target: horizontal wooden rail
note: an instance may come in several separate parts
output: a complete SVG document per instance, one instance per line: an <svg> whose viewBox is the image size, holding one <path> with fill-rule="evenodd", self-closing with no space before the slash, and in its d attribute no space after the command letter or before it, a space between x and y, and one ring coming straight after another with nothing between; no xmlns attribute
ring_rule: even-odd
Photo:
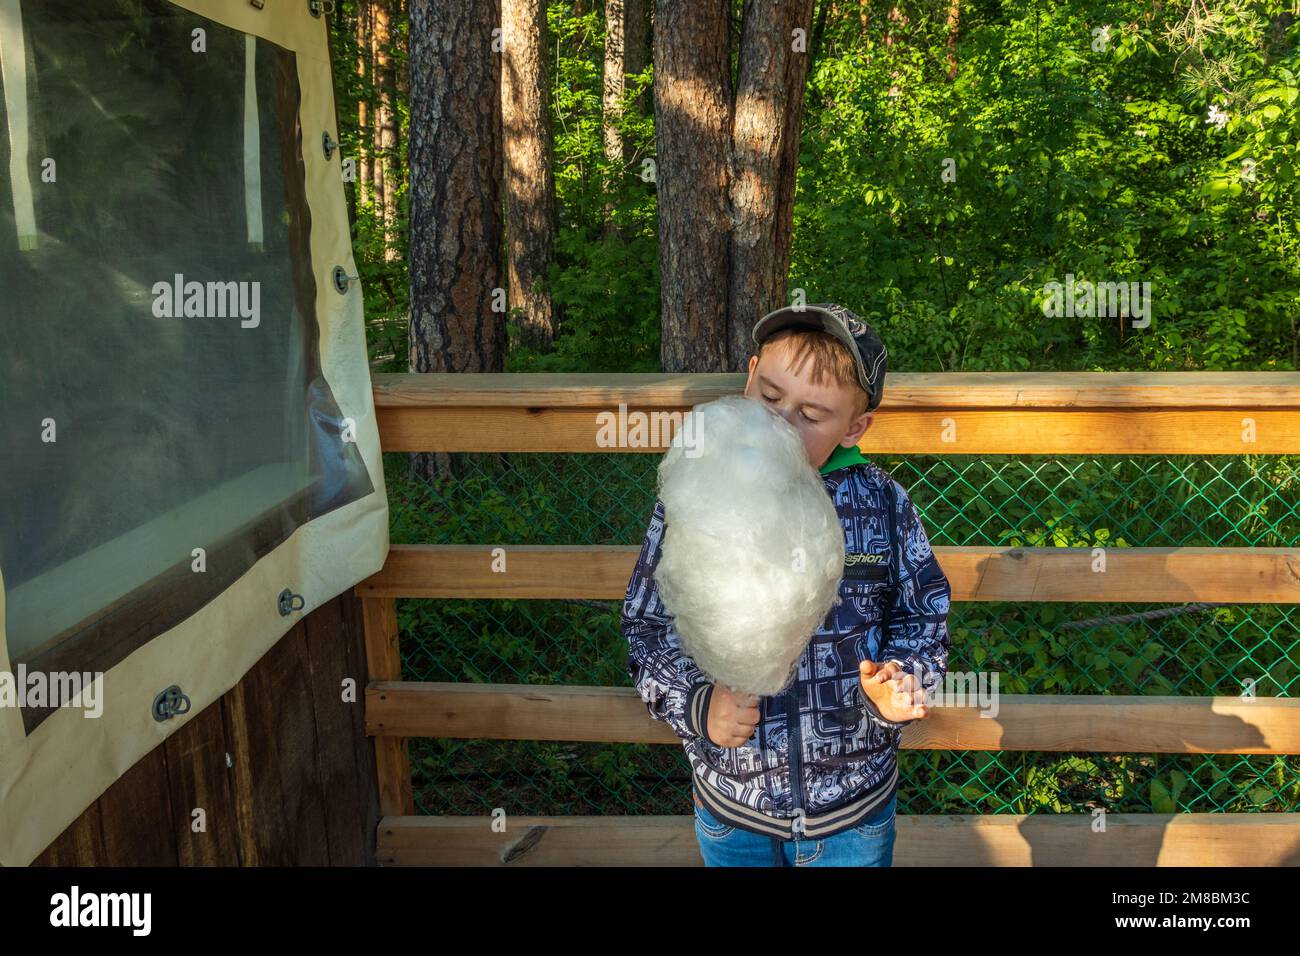
<svg viewBox="0 0 1300 956"><path fill-rule="evenodd" d="M1105 551L1105 571L1098 571L1098 557L1088 548L1015 548L974 546L934 548L957 601L1153 602L1300 603L1300 548L1115 548ZM565 598L622 600L639 550L638 546L540 546L488 545L393 545L382 571L357 584L356 593L363 597L560 599Z"/></svg>
<svg viewBox="0 0 1300 956"><path fill-rule="evenodd" d="M1300 813L1184 814L1110 814L1105 817L1105 831L1097 832L1091 814L983 815L898 815L894 866L1300 866ZM691 816L584 816L561 817L507 816L505 832L494 832L492 816L399 817L383 817L378 828L377 861L382 865L502 866L702 866Z"/></svg>
<svg viewBox="0 0 1300 956"><path fill-rule="evenodd" d="M977 707L935 706L927 718L904 727L901 744L905 749L1046 752L1300 754L1300 698L1189 697L998 694L996 715L983 717ZM669 726L652 718L633 688L378 681L366 687L367 734L378 737L424 737L674 744L680 742Z"/></svg>
<svg viewBox="0 0 1300 956"><path fill-rule="evenodd" d="M1300 372L1053 372L907 373L889 372L881 408L1095 408L1117 410L1131 408L1300 408ZM551 407L616 408L620 404L657 407L688 406L742 391L746 375L737 373L382 373L372 376L376 406L383 408L418 407Z"/></svg>
<svg viewBox="0 0 1300 956"><path fill-rule="evenodd" d="M991 411L943 410L928 412L893 411L876 416L858 445L864 454L1085 456L1092 455L1213 455L1286 454L1300 451L1300 412L1245 410L1229 411ZM376 413L383 451L554 453L612 453L663 452L676 430L670 421L648 431L646 440L620 439L603 445L601 413L576 409L448 408L386 409ZM681 416L687 410L634 408L632 412Z"/></svg>
<svg viewBox="0 0 1300 956"><path fill-rule="evenodd" d="M889 374L882 405L859 445L866 454L1166 455L1277 454L1300 451L1300 373L1049 373ZM381 441L384 451L513 452L660 452L666 447L683 415L694 404L741 391L745 376L734 374L660 375L430 373L375 375L374 394Z"/></svg>

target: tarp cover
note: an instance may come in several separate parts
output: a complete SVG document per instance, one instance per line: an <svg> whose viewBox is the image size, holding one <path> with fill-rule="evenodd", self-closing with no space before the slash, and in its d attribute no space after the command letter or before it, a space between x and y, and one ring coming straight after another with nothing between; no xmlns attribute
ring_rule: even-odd
<svg viewBox="0 0 1300 956"><path fill-rule="evenodd" d="M325 157L322 132L337 140L325 25L304 3L253 5L205 0L0 0L0 123L9 155L0 159L0 615L0 865L26 865L129 767L228 689L303 615L380 568L387 551L387 513L357 283L341 294L331 279L336 265L354 276L338 151ZM157 721L154 698L173 684L191 701L188 713ZM280 595L288 589L293 610L282 614Z"/></svg>

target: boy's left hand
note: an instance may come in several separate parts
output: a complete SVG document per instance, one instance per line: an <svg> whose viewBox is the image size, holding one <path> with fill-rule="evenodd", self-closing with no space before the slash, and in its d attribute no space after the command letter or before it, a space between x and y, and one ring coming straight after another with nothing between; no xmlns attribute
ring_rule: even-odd
<svg viewBox="0 0 1300 956"><path fill-rule="evenodd" d="M870 660L860 662L860 680L863 690L884 718L891 721L900 722L926 717L929 712L926 702L926 692L914 674L904 672L897 663L891 662L882 665Z"/></svg>

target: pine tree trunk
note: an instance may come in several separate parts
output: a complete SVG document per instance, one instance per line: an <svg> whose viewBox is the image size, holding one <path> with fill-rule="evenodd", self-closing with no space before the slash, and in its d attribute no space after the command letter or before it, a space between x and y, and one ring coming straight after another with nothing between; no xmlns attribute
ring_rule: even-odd
<svg viewBox="0 0 1300 956"><path fill-rule="evenodd" d="M502 245L500 71L499 54L492 50L492 31L501 23L498 0L410 0L410 107L411 244L410 285L411 318L410 371L500 371L503 367L504 326L500 312L493 310L495 291L502 288L499 250Z"/></svg>
<svg viewBox="0 0 1300 956"><path fill-rule="evenodd" d="M958 71L957 44L960 19L960 0L950 0L948 10L947 25L949 31L947 41L947 59L949 67L948 78L950 82L956 79Z"/></svg>
<svg viewBox="0 0 1300 956"><path fill-rule="evenodd" d="M730 201L734 225L731 244L728 330L728 370L742 370L753 349L750 331L761 316L786 303L794 201L805 84L811 52L807 48L812 28L813 0L792 0L784 4L750 8L741 42L732 136L733 162ZM802 30L803 49L792 49L796 29Z"/></svg>
<svg viewBox="0 0 1300 956"><path fill-rule="evenodd" d="M382 103L379 65L380 36L387 31L386 13L382 5L385 0L370 0L372 22L371 37L371 80L370 87L372 122L370 140L372 152L372 166L373 188L376 218L382 224L385 197L386 170L383 162L381 118Z"/></svg>
<svg viewBox="0 0 1300 956"><path fill-rule="evenodd" d="M378 101L375 118L376 175L378 206L377 211L383 226L386 262L398 258L397 240L394 234L399 176L396 171L398 150L396 111L394 107L395 81L391 51L393 36L391 22L390 0L374 0L374 19L375 85Z"/></svg>
<svg viewBox="0 0 1300 956"><path fill-rule="evenodd" d="M606 33L603 87L603 101L605 118L604 133L604 152L611 163L625 163L629 161L631 149L614 122L621 114L621 102L627 88L626 75L640 73L646 65L646 46L648 27L648 6L645 0L605 0Z"/></svg>
<svg viewBox="0 0 1300 956"><path fill-rule="evenodd" d="M885 39L885 47L894 47L896 40L896 31L901 32L902 28L908 25L908 20L900 3L892 3L887 16ZM887 96L892 99L896 99L902 95L901 85L899 84L900 70L896 67L891 70L891 85L887 92Z"/></svg>
<svg viewBox="0 0 1300 956"><path fill-rule="evenodd" d="M828 11L835 6L833 0L822 0L817 10L811 44L811 61L815 61L822 54L827 16Z"/></svg>
<svg viewBox="0 0 1300 956"><path fill-rule="evenodd" d="M394 160L395 174L399 177L401 184L409 190L409 173L402 159L402 134L401 119L395 112L396 136L397 145ZM409 93L408 70L398 68L394 65L394 80L398 103L409 103ZM400 22L405 22L408 18L409 13L407 0L398 0L396 14Z"/></svg>
<svg viewBox="0 0 1300 956"><path fill-rule="evenodd" d="M625 88L625 0L606 0L605 7L606 32L604 50L603 95L603 143L605 156L612 165L621 165L624 160L623 136L615 123L622 113L621 101Z"/></svg>
<svg viewBox="0 0 1300 956"><path fill-rule="evenodd" d="M500 207L500 169L502 165L502 131L500 127L500 61L493 47L493 31L500 23L500 0L409 0L410 123L407 165L411 173L409 267L411 317L409 366L412 372L501 372L507 335L502 313L492 310L502 290L500 263L503 229ZM449 454L412 454L412 477L454 476L455 466Z"/></svg>
<svg viewBox="0 0 1300 956"><path fill-rule="evenodd" d="M652 13L655 0L625 0L624 25L624 74L636 74L642 72L650 62L650 45ZM643 89L634 102L637 111L644 114L653 107L645 89Z"/></svg>
<svg viewBox="0 0 1300 956"><path fill-rule="evenodd" d="M492 309L501 286L501 161L500 62L492 47L494 29L501 23L498 0L410 0L410 88L409 193L410 371L494 372L503 370L505 334L501 314ZM436 465L430 454L412 456L412 472L426 479L450 470L447 455Z"/></svg>
<svg viewBox="0 0 1300 956"><path fill-rule="evenodd" d="M617 124L622 116L622 101L627 89L626 76L644 70L648 27L648 0L605 0L606 30L603 84L603 139L604 153L611 167L627 175L633 152L631 143L626 141ZM604 233L612 236L617 231L612 218L614 203L612 199L605 203Z"/></svg>
<svg viewBox="0 0 1300 956"><path fill-rule="evenodd" d="M359 0L357 8L356 34L357 44L357 73L360 83L360 93L358 97L358 164L357 205L363 205L373 193L373 177L371 161L370 130L368 112L368 97L373 87L369 63L371 47L371 15L370 0Z"/></svg>
<svg viewBox="0 0 1300 956"><path fill-rule="evenodd" d="M729 0L657 0L654 37L655 87L656 167L661 288L661 361L664 372L718 372L727 370L726 325L731 220L727 200L731 123L731 91L729 49Z"/></svg>
<svg viewBox="0 0 1300 956"><path fill-rule="evenodd" d="M548 104L549 87L546 54L545 0L501 0L503 48L501 81L508 280L508 299L511 311L520 310L517 341L506 345L529 344L545 351L554 339L555 326L550 294L537 288L537 283L544 281L553 258L556 224L552 142Z"/></svg>
<svg viewBox="0 0 1300 956"><path fill-rule="evenodd" d="M684 0L658 0L655 17L655 96L662 316L661 362L665 371L738 371L752 350L750 333L759 316L784 303L788 276L795 181L814 0L778 4L747 0L741 25L735 99L731 93L729 42L730 0L691 3Z"/></svg>

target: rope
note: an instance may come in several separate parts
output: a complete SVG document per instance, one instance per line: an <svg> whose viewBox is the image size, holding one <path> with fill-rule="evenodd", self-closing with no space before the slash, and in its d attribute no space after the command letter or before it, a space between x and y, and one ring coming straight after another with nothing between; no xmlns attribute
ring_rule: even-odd
<svg viewBox="0 0 1300 956"><path fill-rule="evenodd" d="M1158 609L1129 614L1072 621L1059 625L1059 630L1080 630L1110 624L1138 622L1178 616L1200 612L1225 605L1224 603L1196 603L1179 607Z"/></svg>

